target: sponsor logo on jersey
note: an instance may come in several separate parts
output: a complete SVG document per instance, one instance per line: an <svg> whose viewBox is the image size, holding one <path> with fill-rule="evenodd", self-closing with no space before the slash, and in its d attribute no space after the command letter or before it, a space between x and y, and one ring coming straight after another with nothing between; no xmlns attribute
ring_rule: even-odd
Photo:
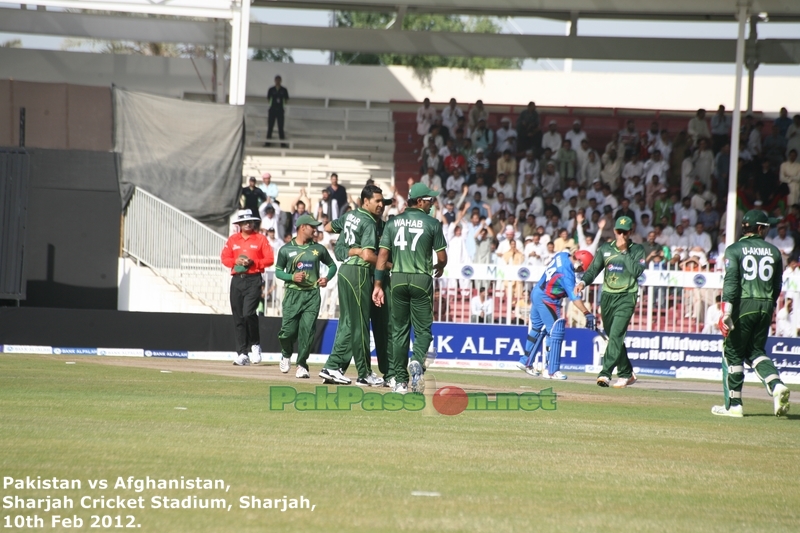
<svg viewBox="0 0 800 533"><path fill-rule="evenodd" d="M610 252L606 252L602 255L605 257L610 257L611 255L611 253Z"/></svg>
<svg viewBox="0 0 800 533"><path fill-rule="evenodd" d="M297 270L309 270L313 268L313 263L311 262L302 262L302 261L297 263Z"/></svg>
<svg viewBox="0 0 800 533"><path fill-rule="evenodd" d="M622 272L624 271L624 267L612 264L607 265L607 270L610 272Z"/></svg>
<svg viewBox="0 0 800 533"><path fill-rule="evenodd" d="M235 250L242 248L238 245L234 244L232 249Z"/></svg>
<svg viewBox="0 0 800 533"><path fill-rule="evenodd" d="M296 251L294 252L292 252L288 254L288 257L293 257L297 255L299 253Z"/></svg>

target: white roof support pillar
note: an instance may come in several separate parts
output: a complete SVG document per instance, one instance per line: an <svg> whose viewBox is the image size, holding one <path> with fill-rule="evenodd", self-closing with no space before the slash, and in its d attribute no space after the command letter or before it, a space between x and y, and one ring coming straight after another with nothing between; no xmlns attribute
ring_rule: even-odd
<svg viewBox="0 0 800 533"><path fill-rule="evenodd" d="M234 105L243 105L245 101L249 34L250 22L250 0L236 0L236 4L233 9L231 52L231 60L229 94L229 104Z"/></svg>
<svg viewBox="0 0 800 533"><path fill-rule="evenodd" d="M749 2L740 2L738 6L738 34L736 50L736 65L734 107L732 119L729 178L726 215L725 240L726 246L736 242L737 187L738 182L739 136L741 124L741 91L744 63L745 39L745 28L748 16Z"/></svg>

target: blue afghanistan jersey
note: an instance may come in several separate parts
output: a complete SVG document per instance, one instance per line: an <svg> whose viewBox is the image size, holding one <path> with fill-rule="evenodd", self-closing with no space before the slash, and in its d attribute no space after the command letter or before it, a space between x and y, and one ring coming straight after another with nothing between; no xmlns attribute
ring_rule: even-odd
<svg viewBox="0 0 800 533"><path fill-rule="evenodd" d="M576 284L575 272L568 252L559 252L553 258L546 267L543 275L532 291L531 300L533 302L542 299L553 303L557 303L564 298L568 298L575 301L580 296L575 296L574 291Z"/></svg>

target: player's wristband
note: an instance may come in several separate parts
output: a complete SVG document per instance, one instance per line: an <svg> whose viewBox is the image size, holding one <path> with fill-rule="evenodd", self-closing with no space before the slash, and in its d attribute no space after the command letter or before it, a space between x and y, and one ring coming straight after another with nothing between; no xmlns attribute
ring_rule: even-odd
<svg viewBox="0 0 800 533"><path fill-rule="evenodd" d="M374 274L375 280L375 281L382 282L384 278L384 274L385 274L384 270L378 270L376 269Z"/></svg>

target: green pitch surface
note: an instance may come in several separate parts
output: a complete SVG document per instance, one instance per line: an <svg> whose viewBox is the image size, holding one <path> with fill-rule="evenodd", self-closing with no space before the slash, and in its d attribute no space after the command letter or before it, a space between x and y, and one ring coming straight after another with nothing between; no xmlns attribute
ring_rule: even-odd
<svg viewBox="0 0 800 533"><path fill-rule="evenodd" d="M619 391L577 383L547 382L514 375L503 377L431 372L443 384L457 384L468 390L524 392L552 386L558 396L557 410L465 412L455 417L405 411L400 412L269 410L270 387L292 385L310 393L319 380L299 380L280 374L276 365L234 369L230 364L189 361L112 361L108 358L0 355L0 469L3 503L35 498L72 499L74 509L56 510L3 508L0 528L23 531L18 521L41 517L44 530L69 530L52 524L53 515L84 520L81 530L126 530L146 532L361 532L422 531L426 532L617 531L689 532L796 531L800 520L800 425L797 414L779 420L772 416L772 402L747 400L744 420L712 417L709 407L720 398L696 394L647 390L641 386ZM116 483L149 478L157 480L224 480L225 489L115 488ZM308 501L311 509L241 509L239 499L252 498ZM224 501L225 509L153 509L153 499L164 502ZM15 483L25 480L80 480L81 489L15 487ZM143 502L144 509L102 509L103 503L119 498ZM91 488L89 480L107 480L108 488Z"/></svg>

